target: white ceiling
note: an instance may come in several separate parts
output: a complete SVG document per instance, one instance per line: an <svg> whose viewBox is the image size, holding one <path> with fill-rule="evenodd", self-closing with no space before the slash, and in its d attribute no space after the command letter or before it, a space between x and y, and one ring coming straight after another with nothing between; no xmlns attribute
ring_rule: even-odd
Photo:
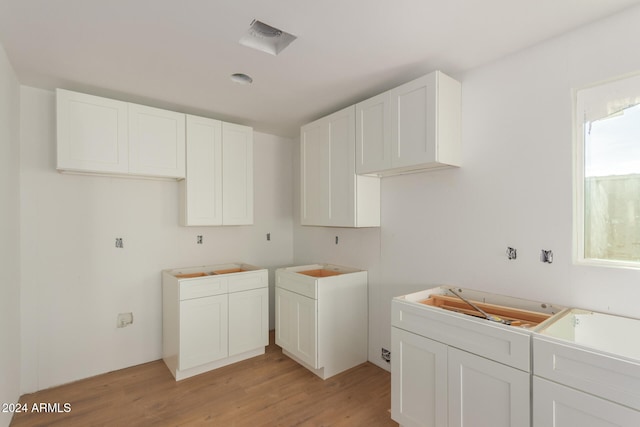
<svg viewBox="0 0 640 427"><path fill-rule="evenodd" d="M49 89L59 87L252 125L257 130L284 136L296 136L300 125L436 69L455 74L479 66L577 27L638 4L638 0L255 0L0 0L0 39L22 84ZM237 43L254 18L295 35L299 38L277 56L250 49ZM253 76L254 84L246 86L231 82L229 76L238 71Z"/></svg>

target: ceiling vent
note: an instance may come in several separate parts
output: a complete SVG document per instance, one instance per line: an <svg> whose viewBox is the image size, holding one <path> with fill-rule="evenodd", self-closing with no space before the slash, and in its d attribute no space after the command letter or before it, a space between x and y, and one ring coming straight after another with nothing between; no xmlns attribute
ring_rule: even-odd
<svg viewBox="0 0 640 427"><path fill-rule="evenodd" d="M259 50L273 55L277 55L292 42L297 38L295 36L257 20L253 20L245 35L240 39L239 43L245 46Z"/></svg>

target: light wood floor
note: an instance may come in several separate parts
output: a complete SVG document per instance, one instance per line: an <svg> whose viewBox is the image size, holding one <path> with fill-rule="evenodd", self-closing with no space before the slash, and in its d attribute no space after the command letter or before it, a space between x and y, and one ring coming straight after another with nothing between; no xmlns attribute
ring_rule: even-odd
<svg viewBox="0 0 640 427"><path fill-rule="evenodd" d="M16 413L10 426L183 426L192 425L225 426L398 426L390 418L390 373L368 362L324 381L282 354L281 349L274 344L272 333L271 342L264 355L178 382L175 381L161 360L117 371L58 387L23 396L20 400L31 408L34 403L60 403L61 411L65 402L72 406L69 413Z"/></svg>

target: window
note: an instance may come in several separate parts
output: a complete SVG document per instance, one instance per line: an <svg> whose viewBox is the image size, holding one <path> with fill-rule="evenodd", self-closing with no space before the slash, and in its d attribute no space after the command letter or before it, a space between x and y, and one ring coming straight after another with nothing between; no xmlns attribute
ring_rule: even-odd
<svg viewBox="0 0 640 427"><path fill-rule="evenodd" d="M577 143L576 182L576 211L577 257L579 262L640 267L640 75L578 90L576 100Z"/></svg>

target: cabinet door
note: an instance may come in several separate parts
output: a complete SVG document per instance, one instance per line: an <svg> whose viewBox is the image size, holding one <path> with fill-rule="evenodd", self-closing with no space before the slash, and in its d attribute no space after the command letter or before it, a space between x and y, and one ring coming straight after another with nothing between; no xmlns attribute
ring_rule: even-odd
<svg viewBox="0 0 640 427"><path fill-rule="evenodd" d="M223 188L222 192L223 196L222 204L224 225L234 225L253 224L253 128L229 123L222 123L222 143L223 163L222 167L223 175L222 182Z"/></svg>
<svg viewBox="0 0 640 427"><path fill-rule="evenodd" d="M587 427L635 427L640 425L640 412L562 385L533 376L533 427L572 427L576 426Z"/></svg>
<svg viewBox="0 0 640 427"><path fill-rule="evenodd" d="M391 168L391 117L389 92L385 92L356 105L356 174L364 174L381 171Z"/></svg>
<svg viewBox="0 0 640 427"><path fill-rule="evenodd" d="M179 369L184 370L227 357L228 353L228 312L227 294L180 301L180 320Z"/></svg>
<svg viewBox="0 0 640 427"><path fill-rule="evenodd" d="M193 116L186 116L186 157L187 167L185 180L181 182L182 204L181 221L183 225L222 225L222 123L216 120Z"/></svg>
<svg viewBox="0 0 640 427"><path fill-rule="evenodd" d="M295 330L296 322L294 322L295 314L295 303L293 293L280 288L276 286L275 291L275 341L278 346L285 350L290 351L295 348L296 345L294 340L296 335Z"/></svg>
<svg viewBox="0 0 640 427"><path fill-rule="evenodd" d="M530 374L502 364L450 347L448 351L448 362L449 426L458 426L528 427L530 423Z"/></svg>
<svg viewBox="0 0 640 427"><path fill-rule="evenodd" d="M339 226L352 227L356 226L356 209L355 143L355 107L351 106L302 127L301 134L301 225Z"/></svg>
<svg viewBox="0 0 640 427"><path fill-rule="evenodd" d="M392 358L391 362L392 374L392 418L400 424L406 427L418 426L439 427L447 427L447 346L443 344L405 331L397 328L392 328L391 336L392 342Z"/></svg>
<svg viewBox="0 0 640 427"><path fill-rule="evenodd" d="M57 115L57 168L61 170L112 173L127 173L129 168L128 162L127 103L118 101L64 90L56 89Z"/></svg>
<svg viewBox="0 0 640 427"><path fill-rule="evenodd" d="M317 344L317 301L313 299L276 287L276 344L313 368L318 369Z"/></svg>
<svg viewBox="0 0 640 427"><path fill-rule="evenodd" d="M246 291L233 293L229 294L229 356L231 356L269 345L268 344L268 288L262 288Z"/></svg>
<svg viewBox="0 0 640 427"><path fill-rule="evenodd" d="M328 142L328 127L322 119L301 127L301 225L329 225L329 209L331 173L330 152L330 146Z"/></svg>
<svg viewBox="0 0 640 427"><path fill-rule="evenodd" d="M436 73L432 73L393 89L389 93L391 102L392 154L392 167L398 167L408 166L425 163L433 163L436 159Z"/></svg>
<svg viewBox="0 0 640 427"><path fill-rule="evenodd" d="M178 178L185 178L185 114L129 103L129 173L139 175Z"/></svg>
<svg viewBox="0 0 640 427"><path fill-rule="evenodd" d="M355 168L355 105L334 113L327 117L327 130L330 157L329 212L329 226L356 227L355 185L356 181Z"/></svg>

